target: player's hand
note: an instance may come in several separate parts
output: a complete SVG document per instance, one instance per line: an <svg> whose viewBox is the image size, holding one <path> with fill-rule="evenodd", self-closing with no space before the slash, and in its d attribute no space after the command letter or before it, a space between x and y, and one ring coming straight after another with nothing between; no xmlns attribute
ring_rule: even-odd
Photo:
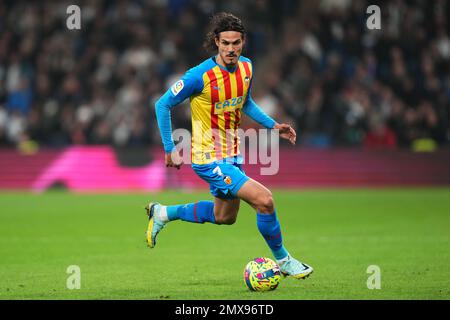
<svg viewBox="0 0 450 320"><path fill-rule="evenodd" d="M296 133L295 131L290 125L286 124L277 124L279 123L275 124L274 129L280 130L279 131L280 137L285 138L283 139L289 140L292 145L295 145L296 141Z"/></svg>
<svg viewBox="0 0 450 320"><path fill-rule="evenodd" d="M181 156L180 157L179 151L175 150L171 152L173 153L166 153L165 156L165 161L166 167L174 167L178 169L180 169L180 168L184 163Z"/></svg>

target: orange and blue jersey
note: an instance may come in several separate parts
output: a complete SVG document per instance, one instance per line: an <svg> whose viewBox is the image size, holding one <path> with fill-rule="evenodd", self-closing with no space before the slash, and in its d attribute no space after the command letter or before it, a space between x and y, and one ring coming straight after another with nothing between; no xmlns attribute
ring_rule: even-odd
<svg viewBox="0 0 450 320"><path fill-rule="evenodd" d="M263 112L256 104L251 97L251 89L253 70L251 61L247 58L241 56L236 67L229 69L217 64L215 57L211 57L195 67L187 71L156 103L156 112L158 124L163 142L165 153L171 153L175 147L173 140L170 116L170 109L188 98L190 99L192 122L191 159L193 164L205 164L239 155L239 139L237 131L241 122L242 112L266 128L273 128L276 122Z"/></svg>

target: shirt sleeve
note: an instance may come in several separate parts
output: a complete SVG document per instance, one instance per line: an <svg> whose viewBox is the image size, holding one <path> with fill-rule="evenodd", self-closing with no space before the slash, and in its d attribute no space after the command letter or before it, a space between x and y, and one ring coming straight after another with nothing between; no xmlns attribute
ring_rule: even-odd
<svg viewBox="0 0 450 320"><path fill-rule="evenodd" d="M255 102L252 98L251 95L251 83L249 89L247 96L247 98L242 110L247 115L262 126L266 128L271 129L275 126L276 122L276 121L266 114Z"/></svg>
<svg viewBox="0 0 450 320"><path fill-rule="evenodd" d="M175 147L172 134L171 115L171 108L179 104L192 95L203 90L203 83L202 78L197 75L194 69L191 69L185 73L182 78L173 84L166 92L155 104L155 110L159 129L165 152L169 153L173 151Z"/></svg>

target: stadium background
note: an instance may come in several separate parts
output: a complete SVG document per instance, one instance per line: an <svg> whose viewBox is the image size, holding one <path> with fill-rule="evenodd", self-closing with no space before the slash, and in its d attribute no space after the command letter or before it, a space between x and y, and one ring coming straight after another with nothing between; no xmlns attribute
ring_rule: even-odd
<svg viewBox="0 0 450 320"><path fill-rule="evenodd" d="M128 175L114 165L114 158L119 158L119 166L143 166L158 158L161 143L153 106L157 98L188 69L208 57L201 48L209 16L216 11L229 10L242 17L248 29L248 43L244 54L252 58L255 66L254 97L264 111L279 121L291 123L300 132L296 150L344 148L356 150L398 150L435 152L436 156L413 156L410 171L422 178L416 179L407 173L395 173L410 162L409 157L392 152L371 164L358 155L348 154L355 162L350 165L346 157L334 159L334 154L311 152L281 154L281 166L291 177L291 185L316 185L367 184L449 183L450 177L445 164L449 156L440 151L449 145L450 45L447 19L450 6L444 1L395 1L382 3L382 30L369 30L366 26L367 1L185 1L78 1L82 11L82 30L67 30L66 25L68 2L3 1L0 7L0 145L32 156L24 157L2 151L1 188L39 189L36 185L69 185L60 169L53 168L57 159L64 163L65 153L55 154L55 148L66 151L74 146L112 146L112 154L102 148L85 156L82 149L78 155L87 161L94 156L94 164L84 166L98 172L98 167L110 168L110 181L98 184L98 188L154 190L171 184L170 172L157 172L154 180L163 179L155 186L132 178L120 185ZM187 101L173 111L173 128L190 128L190 110ZM202 183L184 169L182 184L198 186ZM283 160L290 158L292 164L302 160L302 154L315 160L303 166L284 164ZM316 178L304 179L306 166ZM95 175L89 174L90 186L95 189ZM72 169L65 169L80 179L85 178ZM243 128L258 126L247 119ZM43 182L50 172L55 172L51 181ZM435 166L436 159L441 159L441 166ZM377 180L372 177L384 170Z"/></svg>
<svg viewBox="0 0 450 320"><path fill-rule="evenodd" d="M378 214L385 223L397 221L401 228L392 230L390 225L366 237L352 236L361 245L379 241L389 247L394 232L404 236L399 250L407 253L412 242L421 253L431 246L430 256L409 256L404 259L405 267L417 262L427 264L433 257L437 266L430 285L412 286L410 291L395 290L382 297L396 298L402 292L406 298L449 298L448 290L438 291L448 283L448 249L450 226L448 214L450 175L450 49L449 26L450 4L446 1L360 1L342 0L300 1L288 0L222 1L200 0L94 1L0 1L0 176L3 262L0 267L5 282L0 293L1 298L97 298L125 297L104 287L92 295L81 293L77 296L52 287L52 276L46 270L69 260L58 248L46 253L48 239L61 240L56 228L74 230L76 241L90 248L94 237L108 237L102 223L112 217L109 227L116 236L127 238L132 232L118 229L127 225L126 218L140 231L146 221L135 222L129 213L139 210L150 194L169 203L192 201L209 197L206 184L197 178L188 165L178 171L164 168L162 149L153 106L157 98L189 68L209 56L201 48L210 14L227 10L242 18L249 32L245 53L254 63L253 97L263 110L279 121L292 124L299 133L296 147L281 142L280 171L277 176L260 176L258 165L245 165L246 173L274 189L287 220L291 219L291 235L298 231L301 248L308 239L319 248L325 238L315 243L314 231L332 230L328 223L356 221L355 230L375 222L369 214ZM17 284L25 281L23 275L11 273L11 265L27 274L33 265L41 271L43 286L28 291ZM190 107L186 102L172 110L173 128L190 128ZM81 7L81 30L68 30L66 9L72 3ZM372 3L381 7L381 30L368 30L366 9ZM311 298L372 297L339 292L341 286L331 288L337 295L328 295L310 288ZM137 298L166 298L164 289L154 289L150 295L142 287ZM312 211L318 220L300 220L289 208L299 208L304 212ZM18 240L30 218L36 225L29 240ZM69 217L55 214L69 211L71 219L80 218L71 229L62 222ZM205 294L192 297L222 297L218 292L203 288ZM39 265L40 257L49 254L50 268ZM25 251L26 241L37 243L36 251ZM109 196L105 192L136 193L128 198L119 195ZM247 118L243 123L243 128L259 128ZM176 289L169 297L191 297ZM256 235L250 243L265 251ZM188 234L193 226L173 226ZM376 191L358 191L360 187L377 187ZM27 201L37 216L23 216L29 211ZM218 232L206 226L204 236ZM111 205L97 210L96 201ZM185 259L199 257L200 245L193 254ZM381 230L390 230L386 244ZM51 189L69 190L63 193L44 192ZM250 214L243 221L254 227ZM295 298L300 296L282 295L270 298ZM101 246L97 242L91 249L98 253ZM104 255L100 260L93 259L92 263L109 261ZM86 225L81 219L92 221L96 227ZM236 293L220 287L229 297ZM126 248L126 242L117 245L117 250ZM168 283L158 282L158 288L164 288ZM42 224L51 218L55 225ZM430 221L425 231L419 226ZM133 258L142 259L140 250ZM307 256L314 259L312 247ZM100 230L100 235L85 235ZM319 210L315 201L323 202ZM338 216L330 218L330 210ZM296 220L300 229L292 227Z"/></svg>

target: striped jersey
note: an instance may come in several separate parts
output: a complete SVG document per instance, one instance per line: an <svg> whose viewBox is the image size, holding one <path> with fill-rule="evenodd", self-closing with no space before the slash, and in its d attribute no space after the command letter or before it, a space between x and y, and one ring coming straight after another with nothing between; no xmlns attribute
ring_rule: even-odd
<svg viewBox="0 0 450 320"><path fill-rule="evenodd" d="M178 104L187 98L190 100L192 123L191 160L193 164L205 164L226 158L239 155L239 139L237 131L241 121L243 108L248 104L252 80L252 64L249 59L241 56L236 66L231 70L217 64L213 56L185 73L181 79L174 83L162 98L171 107ZM261 123L268 127L273 127L273 120L265 115L268 119ZM166 152L170 152L173 147L170 143L164 142Z"/></svg>

